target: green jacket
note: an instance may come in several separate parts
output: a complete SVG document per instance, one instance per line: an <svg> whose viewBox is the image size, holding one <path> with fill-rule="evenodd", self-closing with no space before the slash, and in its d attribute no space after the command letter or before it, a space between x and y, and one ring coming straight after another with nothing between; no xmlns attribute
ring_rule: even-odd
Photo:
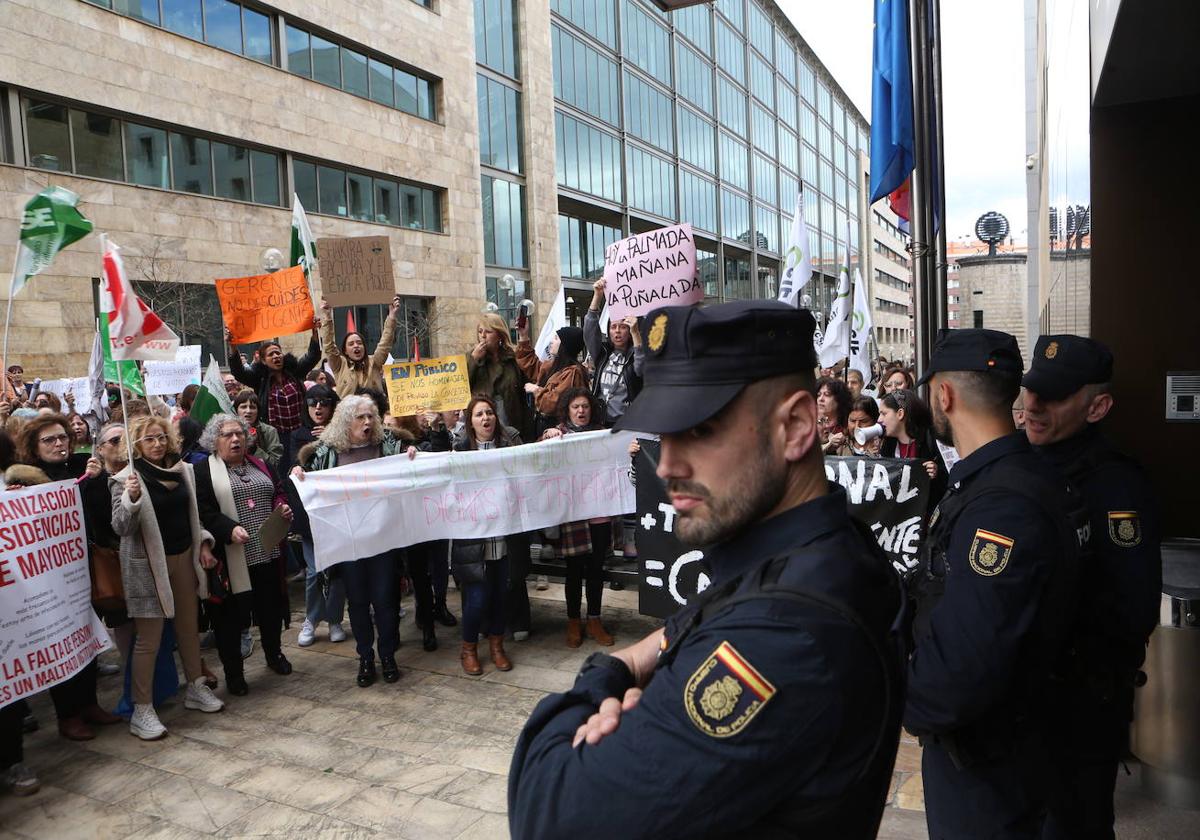
<svg viewBox="0 0 1200 840"><path fill-rule="evenodd" d="M297 462L306 472L310 472L333 468L338 465L338 451L327 444L318 441L306 445L300 451ZM381 455L384 457L404 453L412 442L398 437L389 429L385 428L383 432L382 450Z"/></svg>
<svg viewBox="0 0 1200 840"><path fill-rule="evenodd" d="M472 394L484 394L493 398L499 406L501 423L515 428L528 440L532 434L532 419L524 390L527 380L518 365L515 356L511 353L502 355L497 360L485 355L483 362L477 362L468 351L467 356L470 390Z"/></svg>

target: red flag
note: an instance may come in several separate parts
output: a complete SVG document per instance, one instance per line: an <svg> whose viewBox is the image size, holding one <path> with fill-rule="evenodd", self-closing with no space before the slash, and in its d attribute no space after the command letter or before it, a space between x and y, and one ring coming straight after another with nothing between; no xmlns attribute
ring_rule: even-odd
<svg viewBox="0 0 1200 840"><path fill-rule="evenodd" d="M908 223L911 217L911 174L899 187L888 196L889 203L892 209L903 222Z"/></svg>
<svg viewBox="0 0 1200 840"><path fill-rule="evenodd" d="M353 315L353 308L347 310L346 328L347 334L358 332L355 323Z"/></svg>
<svg viewBox="0 0 1200 840"><path fill-rule="evenodd" d="M414 335L413 342L413 346L412 361L417 362L421 361L420 351L419 346L418 340Z"/></svg>
<svg viewBox="0 0 1200 840"><path fill-rule="evenodd" d="M117 360L136 359L174 361L180 341L177 335L151 310L135 294L126 276L118 247L102 235L103 263L105 282L102 298L102 309L109 314L109 333L112 359Z"/></svg>

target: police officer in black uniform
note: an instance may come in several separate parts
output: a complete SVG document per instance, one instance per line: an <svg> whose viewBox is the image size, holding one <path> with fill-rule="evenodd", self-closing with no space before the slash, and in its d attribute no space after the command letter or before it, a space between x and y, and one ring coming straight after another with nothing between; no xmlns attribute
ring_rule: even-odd
<svg viewBox="0 0 1200 840"><path fill-rule="evenodd" d="M676 532L688 545L714 545L708 557L713 583L660 630L626 649L589 656L570 691L546 698L537 706L518 740L509 776L509 821L514 838L874 837L881 819L897 748L905 650L899 626L905 604L899 579L869 532L852 523L843 490L826 480L816 424L812 315L776 302L747 301L700 308L662 307L647 316L645 387L616 426L662 435L658 471L677 511Z"/></svg>
<svg viewBox="0 0 1200 840"><path fill-rule="evenodd" d="M1050 676L1065 646L1078 561L1078 541L1065 481L1033 451L1024 435L1014 431L1011 407L1021 385L1022 360L1014 337L989 329L942 331L921 384L928 383L935 433L943 443L953 444L962 458L949 473L949 489L931 516L915 629L916 645L909 667L904 727L920 738L926 814L930 838L1032 838L1040 836L1045 815L1048 759L1045 741Z"/></svg>
<svg viewBox="0 0 1200 840"><path fill-rule="evenodd" d="M1086 500L1090 535L1078 596L1080 613L1073 633L1070 665L1062 671L1066 686L1054 732L1060 777L1044 834L1046 838L1114 838L1113 794L1118 764L1127 752L1134 691L1150 634L1157 624L1161 590L1161 552L1157 510L1148 481L1137 463L1115 450L1101 434L1099 424L1114 406L1109 386L1114 356L1103 343L1074 335L1048 335L1038 340L1029 372L1024 376L1026 433L1033 447L1062 473Z"/></svg>

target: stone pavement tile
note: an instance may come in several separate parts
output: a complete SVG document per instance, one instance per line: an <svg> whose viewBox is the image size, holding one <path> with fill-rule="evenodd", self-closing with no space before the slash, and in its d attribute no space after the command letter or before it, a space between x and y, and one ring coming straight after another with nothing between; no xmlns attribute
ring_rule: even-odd
<svg viewBox="0 0 1200 840"><path fill-rule="evenodd" d="M357 825L327 816L272 802L267 802L245 816L226 826L220 833L224 838L253 838L260 837L303 838L307 840L364 840L375 837L374 832Z"/></svg>
<svg viewBox="0 0 1200 840"><path fill-rule="evenodd" d="M564 692L574 684L574 675L561 670L531 666L525 666L515 663L513 670L508 672L486 671L482 680L547 692Z"/></svg>
<svg viewBox="0 0 1200 840"><path fill-rule="evenodd" d="M482 818L458 835L454 840L495 840L509 836L507 816L495 814L485 814Z"/></svg>
<svg viewBox="0 0 1200 840"><path fill-rule="evenodd" d="M159 775L154 769L128 761L79 750L80 760L63 764L54 771L52 778L55 786L79 795L110 804L115 804L149 787L158 780Z"/></svg>
<svg viewBox="0 0 1200 840"><path fill-rule="evenodd" d="M163 820L159 820L148 827L128 836L125 840L199 840L212 837L211 833L200 833L184 827L178 824Z"/></svg>
<svg viewBox="0 0 1200 840"><path fill-rule="evenodd" d="M343 739L288 729L278 728L270 737L250 740L241 745L239 751L244 757L272 762L284 762L320 770L327 768L338 768L343 765L352 763L362 750L358 745Z"/></svg>
<svg viewBox="0 0 1200 840"><path fill-rule="evenodd" d="M914 743L907 743L902 741L899 745L895 766L896 770L908 772L919 772L921 768L922 751L920 746Z"/></svg>
<svg viewBox="0 0 1200 840"><path fill-rule="evenodd" d="M453 764L490 773L506 775L511 765L512 753L518 733L513 733L510 742L502 748L464 747L446 748L437 753L442 760Z"/></svg>
<svg viewBox="0 0 1200 840"><path fill-rule="evenodd" d="M444 787L439 793L435 794L436 798L479 810L500 814L507 813L507 780L504 776L472 770L461 774L454 782Z"/></svg>
<svg viewBox="0 0 1200 840"><path fill-rule="evenodd" d="M78 745L88 751L139 763L143 758L167 749L170 737L153 741L145 741L132 735L129 730L128 724L123 722L99 729L96 739ZM73 759L77 761L79 757L76 749L73 753Z"/></svg>
<svg viewBox="0 0 1200 840"><path fill-rule="evenodd" d="M386 787L370 787L358 795L340 804L330 811L330 816L394 836L398 835L406 840L443 840L457 835L475 823L483 816L482 812L452 803L415 795Z"/></svg>
<svg viewBox="0 0 1200 840"><path fill-rule="evenodd" d="M161 774L163 778L157 783L129 798L122 804L139 812L206 834L219 830L231 822L244 816L263 804L263 800L223 787L180 776Z"/></svg>
<svg viewBox="0 0 1200 840"><path fill-rule="evenodd" d="M877 840L926 840L928 836L925 814L919 812L899 810L892 808L887 808L884 812L879 831L877 835Z"/></svg>
<svg viewBox="0 0 1200 840"><path fill-rule="evenodd" d="M924 801L922 779L920 774L913 774L902 782L897 792L895 802L896 807L903 810L924 811Z"/></svg>
<svg viewBox="0 0 1200 840"><path fill-rule="evenodd" d="M118 840L152 824L154 819L121 806L109 805L43 782L43 786L37 795L24 798L4 797L0 802L16 799L21 807L14 810L5 809L0 812L0 819L5 829L26 837L50 840Z"/></svg>
<svg viewBox="0 0 1200 840"><path fill-rule="evenodd" d="M163 771L184 776L217 785L227 785L233 781L258 770L260 763L239 749L224 748L183 736L169 737L164 742L170 742L170 748L159 752L152 753L141 759L141 764Z"/></svg>
<svg viewBox="0 0 1200 840"><path fill-rule="evenodd" d="M213 714L192 715L181 718L170 725L168 739L176 734L224 748L233 748L252 740L260 740L271 736L275 728L260 721L243 715L227 705L225 712ZM243 709L247 708L246 698L235 698L243 701Z"/></svg>
<svg viewBox="0 0 1200 840"><path fill-rule="evenodd" d="M419 795L432 795L467 772L467 768L451 763L440 761L435 757L428 759L381 750L373 749L364 752L364 760L357 766L343 773L356 780L369 783L375 786L385 786Z"/></svg>
<svg viewBox="0 0 1200 840"><path fill-rule="evenodd" d="M247 794L320 814L325 813L339 803L358 794L368 786L363 783L325 773L321 767L299 767L292 765L263 765L255 772L232 782L229 787Z"/></svg>

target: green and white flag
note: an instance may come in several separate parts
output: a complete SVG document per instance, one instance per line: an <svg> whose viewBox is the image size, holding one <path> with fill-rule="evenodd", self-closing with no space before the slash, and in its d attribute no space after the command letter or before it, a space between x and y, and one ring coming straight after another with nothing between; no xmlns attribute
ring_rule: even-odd
<svg viewBox="0 0 1200 840"><path fill-rule="evenodd" d="M99 331L102 345L103 357L103 375L106 382L121 384L132 392L141 396L145 396L145 386L135 360L113 360L109 328L109 320L111 313L101 312L99 318Z"/></svg>
<svg viewBox="0 0 1200 840"><path fill-rule="evenodd" d="M291 232L290 260L289 265L294 266L298 265L302 266L306 279L310 278L312 269L317 258L317 252L314 238L303 207L297 195L293 193L293 216Z"/></svg>
<svg viewBox="0 0 1200 840"><path fill-rule="evenodd" d="M808 233L803 214L803 194L797 194L796 207L789 239L784 254L783 274L780 284L778 300L797 307L800 293L811 279L812 271Z"/></svg>
<svg viewBox="0 0 1200 840"><path fill-rule="evenodd" d="M80 239L93 230L93 224L77 210L78 195L62 187L48 187L37 194L26 204L22 220L17 257L10 285L10 299L19 293L29 278L48 268L59 251Z"/></svg>
<svg viewBox="0 0 1200 840"><path fill-rule="evenodd" d="M190 417L203 426L213 416L219 413L235 414L232 404L225 389L220 369L215 359L210 354L210 363L189 412Z"/></svg>

